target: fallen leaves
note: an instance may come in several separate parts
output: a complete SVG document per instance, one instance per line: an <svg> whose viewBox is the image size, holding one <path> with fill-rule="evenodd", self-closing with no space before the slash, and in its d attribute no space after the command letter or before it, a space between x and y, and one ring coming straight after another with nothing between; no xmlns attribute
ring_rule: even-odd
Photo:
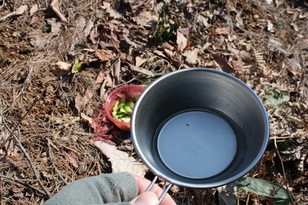
<svg viewBox="0 0 308 205"><path fill-rule="evenodd" d="M59 3L58 0L52 0L50 4L50 6L52 9L62 22L68 22L66 18L61 12L59 7Z"/></svg>
<svg viewBox="0 0 308 205"><path fill-rule="evenodd" d="M41 50L45 49L46 45L49 43L49 40L48 36L44 35L43 36L40 29L35 29L37 30L34 30L30 32L29 32L28 36L29 44L33 47L39 50Z"/></svg>
<svg viewBox="0 0 308 205"><path fill-rule="evenodd" d="M216 34L221 35L228 35L230 32L229 28L223 27L219 27L221 28L216 28L215 31Z"/></svg>
<svg viewBox="0 0 308 205"><path fill-rule="evenodd" d="M196 64L198 59L198 54L199 50L200 49L196 48L192 50L188 50L183 53L183 56L187 57L185 58L185 62L189 65L193 65L192 66Z"/></svg>
<svg viewBox="0 0 308 205"><path fill-rule="evenodd" d="M94 22L92 20L88 20L84 28L83 33L84 31L84 36L87 37L90 33L94 25Z"/></svg>
<svg viewBox="0 0 308 205"><path fill-rule="evenodd" d="M5 16L0 18L0 22L6 20L6 19L14 16L18 16L23 14L28 10L28 6L26 5L21 5L21 6L17 8L17 10L13 12L8 14Z"/></svg>
<svg viewBox="0 0 308 205"><path fill-rule="evenodd" d="M24 190L24 187L19 187L21 186L14 185L11 190L14 194L14 197L20 198L24 198L24 192L23 194Z"/></svg>
<svg viewBox="0 0 308 205"><path fill-rule="evenodd" d="M39 5L35 4L31 7L30 12L30 16L31 16L38 11L38 6Z"/></svg>
<svg viewBox="0 0 308 205"><path fill-rule="evenodd" d="M134 158L132 157L126 152L118 150L115 146L105 143L102 141L95 141L94 144L104 155L108 158L112 165L112 171L113 173L124 172L129 172L129 173L144 177L148 169L145 165L141 163Z"/></svg>
<svg viewBox="0 0 308 205"><path fill-rule="evenodd" d="M177 31L177 41L176 41L178 49L181 51L183 51L187 46L188 41L186 37L179 31L179 28Z"/></svg>
<svg viewBox="0 0 308 205"><path fill-rule="evenodd" d="M69 73L71 69L71 64L65 62L59 61L58 61L53 68L52 71L54 74L55 75L59 77L61 76L65 76L65 75L69 74Z"/></svg>
<svg viewBox="0 0 308 205"><path fill-rule="evenodd" d="M115 126L107 117L105 113L104 108L103 106L102 106L95 109L92 115L91 126L93 129L94 137L94 141L102 141L111 145L115 145L120 142L124 139L126 138L124 133Z"/></svg>
<svg viewBox="0 0 308 205"><path fill-rule="evenodd" d="M118 146L124 136L104 115L102 107L91 114L91 105L100 106L111 89L128 82L136 81L147 84L159 76L171 71L186 67L211 67L222 70L238 77L242 73L244 78L258 94L262 96L268 109L278 103L277 109L269 109L271 124L274 135L285 137L289 136L303 138L307 136L307 88L305 67L307 67L307 38L305 30L308 13L298 8L288 8L287 4L276 5L284 1L272 1L275 8L256 0L252 5L243 1L233 5L232 1L227 1L226 10L219 11L214 1L209 1L213 5L210 9L206 2L170 1L170 12L165 26L171 26L177 19L181 20L180 28L174 31L167 41L156 46L150 46L150 40L155 33L159 15L163 1L107 1L99 2L79 2L68 9L69 2L52 1L50 9L44 8L45 2L35 2L27 4L31 9L24 7L17 8L22 2L14 2L17 6L7 10L9 1L5 1L1 11L2 22L0 27L1 33L0 51L1 55L0 68L5 86L1 91L3 113L0 117L9 118L1 124L13 124L20 116L11 112L11 108L23 111L27 106L27 100L39 95L41 106L26 119L21 127L23 144L38 142L27 146L35 160L43 158L49 161L43 165L54 174L49 177L45 170L40 170L40 175L48 185L48 190L61 189L58 180L61 173L66 180L102 173L110 170L104 168L104 158L98 158L97 151L88 141L80 142L90 136L94 139ZM274 99L265 95L265 88L269 85L282 88L290 94L289 98ZM12 145L7 150L0 148L2 158L7 151L9 159L17 160L22 157L19 149ZM55 153L54 161L50 160L45 145L46 138L54 139ZM116 170L131 166L123 163L110 153L106 153ZM69 76L75 59L79 59L83 70ZM245 203L261 203L258 198L250 196ZM31 52L23 52L23 44L31 45ZM282 8L288 11L270 13L266 10L278 10ZM77 171L88 162L88 168L83 172ZM284 18L286 12L291 17L290 22ZM18 103L21 95L25 106ZM58 79L45 71L51 70ZM258 177L267 178L267 169L263 175ZM54 89L50 91L49 86L52 82ZM195 201L188 201L191 204L201 204ZM84 121L88 122L92 127L85 126ZM68 152L72 157L67 157L63 152ZM10 190L10 200L15 191ZM215 197L217 203L217 194L208 194ZM257 12L260 8L264 9L263 13ZM59 168L59 174L52 171ZM76 119L68 118L73 114ZM305 187L298 185L297 190ZM16 188L15 193L22 193ZM24 61L22 65L18 65L20 61ZM10 169L15 177L14 169ZM127 160L135 163L134 159ZM51 162L55 162L54 168Z"/></svg>
<svg viewBox="0 0 308 205"><path fill-rule="evenodd" d="M154 75L154 73L152 71L142 68L138 66L135 66L131 64L129 64L129 68L133 71L144 74L150 77L153 77Z"/></svg>
<svg viewBox="0 0 308 205"><path fill-rule="evenodd" d="M112 71L116 84L119 84L120 80L121 64L121 59L119 58L113 63L112 67Z"/></svg>
<svg viewBox="0 0 308 205"><path fill-rule="evenodd" d="M113 52L110 50L100 49L96 49L95 52L96 56L103 62L111 60L113 57Z"/></svg>
<svg viewBox="0 0 308 205"><path fill-rule="evenodd" d="M228 63L226 59L220 56L215 54L214 57L214 59L218 66L219 65L223 71L228 73L232 73L234 72L234 68Z"/></svg>
<svg viewBox="0 0 308 205"><path fill-rule="evenodd" d="M83 110L90 100L92 98L93 94L91 89L87 89L84 95L85 96L81 96L78 92L78 94L75 98L75 106L79 113Z"/></svg>

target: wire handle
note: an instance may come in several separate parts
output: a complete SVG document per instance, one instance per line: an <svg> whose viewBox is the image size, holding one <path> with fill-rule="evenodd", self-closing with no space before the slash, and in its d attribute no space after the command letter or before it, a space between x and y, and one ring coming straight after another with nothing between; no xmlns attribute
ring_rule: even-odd
<svg viewBox="0 0 308 205"><path fill-rule="evenodd" d="M174 184L169 184L168 186L164 188L163 192L159 198L158 200L158 204L160 203L169 190L172 186ZM155 176L148 188L147 187L146 191L150 191L154 185L157 180L157 178L159 177Z"/></svg>

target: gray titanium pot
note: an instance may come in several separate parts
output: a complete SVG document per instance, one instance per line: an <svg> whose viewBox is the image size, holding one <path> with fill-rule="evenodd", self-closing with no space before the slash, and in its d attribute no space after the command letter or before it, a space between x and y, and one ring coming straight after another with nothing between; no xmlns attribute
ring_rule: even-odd
<svg viewBox="0 0 308 205"><path fill-rule="evenodd" d="M160 198L160 201L173 184L186 187L199 188L209 188L221 186L237 180L251 170L261 158L266 148L269 137L269 124L266 111L262 103L255 93L243 82L229 74L212 69L202 68L190 68L176 71L165 75L150 84L138 98L133 111L131 123L131 131L133 143L140 158L154 174L171 183ZM157 176L149 188L155 183Z"/></svg>

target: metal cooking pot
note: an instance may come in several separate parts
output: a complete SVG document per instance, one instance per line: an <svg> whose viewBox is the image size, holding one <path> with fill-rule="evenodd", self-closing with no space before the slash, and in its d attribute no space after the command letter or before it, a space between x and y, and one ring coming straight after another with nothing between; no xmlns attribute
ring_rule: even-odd
<svg viewBox="0 0 308 205"><path fill-rule="evenodd" d="M255 93L243 82L229 74L212 69L202 68L191 68L174 71L161 77L148 86L139 97L134 107L131 122L131 131L133 143L140 158L156 176L149 188L154 184L158 175L170 183L161 197L160 201L173 184L186 187L199 188L209 188L221 186L236 180L251 170L261 158L266 148L269 137L269 124L266 111L262 103Z"/></svg>

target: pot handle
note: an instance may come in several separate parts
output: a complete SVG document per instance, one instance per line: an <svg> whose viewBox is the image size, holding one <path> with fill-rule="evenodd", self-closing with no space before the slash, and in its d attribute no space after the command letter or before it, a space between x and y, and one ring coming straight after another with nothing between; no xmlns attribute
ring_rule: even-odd
<svg viewBox="0 0 308 205"><path fill-rule="evenodd" d="M167 184L169 185L165 187L162 194L161 195L158 200L158 204L160 203L169 190L172 186L174 184ZM148 188L147 187L146 191L150 191L157 180L157 178L159 177L155 176L152 181Z"/></svg>

